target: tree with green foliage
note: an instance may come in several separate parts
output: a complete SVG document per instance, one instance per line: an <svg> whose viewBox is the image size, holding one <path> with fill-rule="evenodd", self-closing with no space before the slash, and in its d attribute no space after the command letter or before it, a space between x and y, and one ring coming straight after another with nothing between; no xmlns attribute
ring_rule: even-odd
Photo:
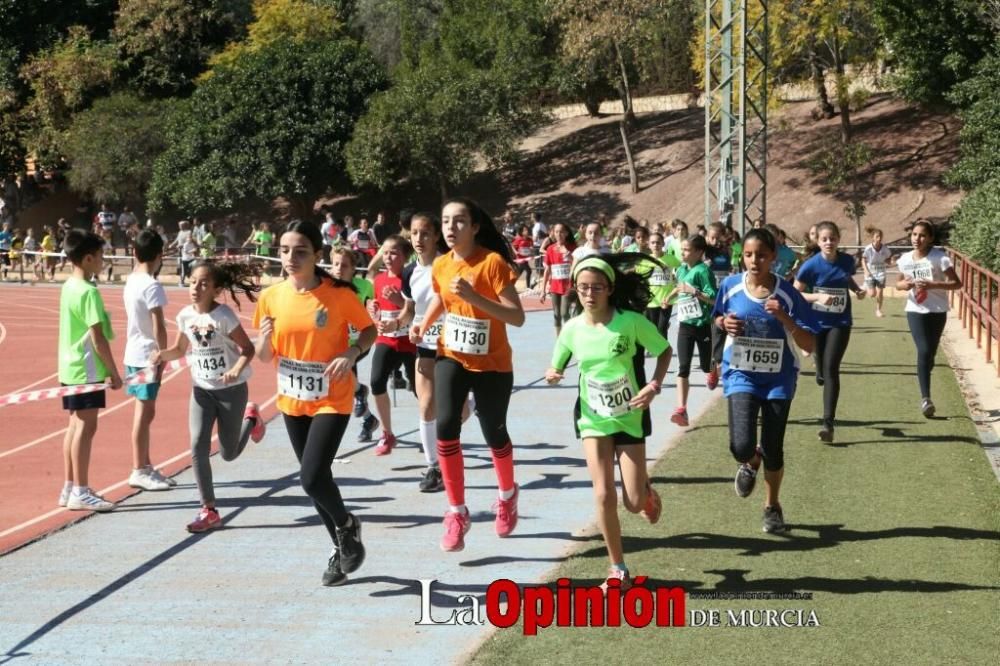
<svg viewBox="0 0 1000 666"><path fill-rule="evenodd" d="M375 97L367 114L361 119L347 148L347 169L357 186L387 190L402 180L416 180L439 187L442 199L447 198L453 187L462 184L474 171L477 157L485 157L493 166L509 162L516 153L517 142L537 125L537 115L522 103L511 103L512 91L490 71L475 68L470 63L441 58L425 58L417 68L401 67L391 88Z"/></svg>
<svg viewBox="0 0 1000 666"><path fill-rule="evenodd" d="M387 87L386 77L369 52L352 39L340 38L311 43L280 39L242 55L232 64L217 67L167 121L168 147L156 160L148 200L153 211L173 206L193 211L227 209L246 199L269 201L285 196L299 215L309 215L316 198L333 187L344 191L348 184L344 166L344 149L372 94Z"/></svg>
<svg viewBox="0 0 1000 666"><path fill-rule="evenodd" d="M244 56L262 49L279 40L288 40L300 44L319 43L345 36L345 25L338 12L336 3L316 2L309 0L258 0L253 7L254 19L247 27L247 34L245 39L231 43L223 50L211 58L209 63L211 68L206 77L217 67L231 65Z"/></svg>
<svg viewBox="0 0 1000 666"><path fill-rule="evenodd" d="M423 43L436 42L439 36L440 17L444 9L442 0L359 0L357 9L356 18L366 44L380 63L389 71L404 62L412 66L418 62L420 48Z"/></svg>
<svg viewBox="0 0 1000 666"><path fill-rule="evenodd" d="M85 27L73 26L66 37L50 48L30 57L20 71L33 94L23 112L29 127L30 142L28 147L34 150L45 164L53 162L60 156L63 133L70 125L74 113L86 107L94 99L110 89L118 73L118 62L116 49L112 43L93 39Z"/></svg>
<svg viewBox="0 0 1000 666"><path fill-rule="evenodd" d="M963 199L951 219L953 226L950 236L950 241L954 246L974 260L996 273L1000 273L1000 175L981 184Z"/></svg>
<svg viewBox="0 0 1000 666"><path fill-rule="evenodd" d="M983 16L983 0L873 0L871 6L876 22L889 45L892 61L897 71L896 86L906 99L921 103L946 103L948 94L956 84L970 77L976 65L987 53L994 39L995 29Z"/></svg>
<svg viewBox="0 0 1000 666"><path fill-rule="evenodd" d="M75 115L64 142L65 155L71 165L68 177L70 187L77 192L90 196L94 200L128 204L136 206L142 203L152 177L153 161L167 147L165 120L176 100L141 99L132 93L122 92L95 101L90 108Z"/></svg>
<svg viewBox="0 0 1000 666"><path fill-rule="evenodd" d="M123 67L132 86L144 93L162 96L190 93L197 76L203 72L210 57L230 42L241 37L250 18L251 0L121 0L112 36L122 55Z"/></svg>
<svg viewBox="0 0 1000 666"><path fill-rule="evenodd" d="M619 125L633 194L639 192L639 177L631 149L629 132L634 120L632 97L632 84L629 65L634 59L634 50L648 40L652 34L660 28L669 14L670 4L669 0L549 0L551 15L561 29L563 58L572 63L606 62L608 71L614 71L619 95L623 108L623 115Z"/></svg>
<svg viewBox="0 0 1000 666"><path fill-rule="evenodd" d="M868 189L873 175L866 170L874 159L874 151L868 144L855 140L844 142L843 136L828 136L820 145L815 155L810 161L809 165L812 172L821 179L824 189L834 194L836 198L845 202L844 213L854 223L856 234L855 244L862 245L862 221L867 211Z"/></svg>

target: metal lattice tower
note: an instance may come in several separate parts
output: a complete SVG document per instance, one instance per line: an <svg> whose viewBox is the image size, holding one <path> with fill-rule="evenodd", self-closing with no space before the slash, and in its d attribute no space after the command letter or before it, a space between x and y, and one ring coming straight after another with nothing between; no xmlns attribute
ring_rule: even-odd
<svg viewBox="0 0 1000 666"><path fill-rule="evenodd" d="M766 166L767 144L768 65L768 0L705 0L705 224L718 221L738 228L742 236L755 219L766 219Z"/></svg>

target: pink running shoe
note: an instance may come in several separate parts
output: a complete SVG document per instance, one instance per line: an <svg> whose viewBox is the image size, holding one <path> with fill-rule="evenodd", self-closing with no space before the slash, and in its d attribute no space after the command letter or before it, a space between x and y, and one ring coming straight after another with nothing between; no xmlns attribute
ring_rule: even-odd
<svg viewBox="0 0 1000 666"><path fill-rule="evenodd" d="M671 422L682 427L687 427L689 424L689 418L686 409L682 407L677 407L674 411L670 418Z"/></svg>
<svg viewBox="0 0 1000 666"><path fill-rule="evenodd" d="M382 436L379 440L374 450L375 456L382 456L390 454L396 443L396 438L392 433L384 432Z"/></svg>
<svg viewBox="0 0 1000 666"><path fill-rule="evenodd" d="M498 499L492 508L496 511L495 528L496 534L500 537L505 537L511 534L514 530L518 521L518 512L517 505L519 494L519 487L515 483L514 494L509 500Z"/></svg>
<svg viewBox="0 0 1000 666"><path fill-rule="evenodd" d="M639 514L651 524L656 524L660 518L662 510L662 502L657 492L653 489L651 485L647 484L647 496L645 504Z"/></svg>
<svg viewBox="0 0 1000 666"><path fill-rule="evenodd" d="M606 593L608 589L608 581L615 579L620 580L620 590L625 591L632 587L632 582L627 570L623 570L612 567L609 568L607 578L605 582L600 585L602 591Z"/></svg>
<svg viewBox="0 0 1000 666"><path fill-rule="evenodd" d="M222 521L216 509L212 508L203 507L195 520L187 525L187 530L192 533L201 533L222 527Z"/></svg>
<svg viewBox="0 0 1000 666"><path fill-rule="evenodd" d="M470 515L467 509L464 513L457 513L450 510L445 514L444 521L445 533L441 540L440 545L441 549L446 552L456 552L464 550L464 537L471 527L471 522Z"/></svg>
<svg viewBox="0 0 1000 666"><path fill-rule="evenodd" d="M717 368L709 372L706 378L706 385L709 390L714 390L718 386L719 378L719 373Z"/></svg>
<svg viewBox="0 0 1000 666"><path fill-rule="evenodd" d="M260 414L259 407L255 402L248 402L244 414L244 419L254 420L254 425L251 431L250 436L254 443L258 443L262 440L266 432L266 425Z"/></svg>

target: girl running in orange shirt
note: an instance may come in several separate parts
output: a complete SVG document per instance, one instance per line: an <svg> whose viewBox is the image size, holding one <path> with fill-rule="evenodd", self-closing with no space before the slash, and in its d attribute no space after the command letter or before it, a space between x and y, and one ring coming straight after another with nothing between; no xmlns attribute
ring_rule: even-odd
<svg viewBox="0 0 1000 666"><path fill-rule="evenodd" d="M464 464L460 441L462 408L471 388L478 406L477 413L485 440L490 447L499 488L499 498L496 504L495 532L503 538L512 533L517 523L518 488L514 480L512 446L505 423L513 384L512 352L506 336L506 325L521 326L526 319L515 287L514 256L487 213L471 200L459 198L447 202L442 211L442 229L450 252L435 259L432 269L433 296L416 336L422 338L441 316L444 323L439 341L434 386L437 415L437 443L440 466L450 506L444 518L445 533L440 544L444 551L461 551L464 547L464 537L471 525L469 512L465 505Z"/></svg>
<svg viewBox="0 0 1000 666"><path fill-rule="evenodd" d="M319 228L309 221L293 221L280 239L279 257L288 279L264 290L258 302L253 325L261 331L255 353L265 362L274 361L278 376L277 408L282 413L290 441L301 466L300 476L303 489L311 497L334 544L323 579L323 585L339 585L346 581L346 575L359 568L365 557L360 521L346 510L340 491L332 475L331 468L352 411L354 380L351 370L357 359L371 347L376 337L376 329L367 312L359 301L351 284L334 278L318 266L322 256L322 239ZM348 325L360 331L357 343L348 344Z"/></svg>

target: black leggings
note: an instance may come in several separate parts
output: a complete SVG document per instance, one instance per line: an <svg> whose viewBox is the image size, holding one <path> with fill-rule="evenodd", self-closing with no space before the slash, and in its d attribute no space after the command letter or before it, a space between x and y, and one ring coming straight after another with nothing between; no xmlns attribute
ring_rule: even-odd
<svg viewBox="0 0 1000 666"><path fill-rule="evenodd" d="M332 539L336 540L335 527L347 525L348 514L338 487L333 478L331 468L349 420L349 415L324 413L313 416L297 416L283 415L288 436L300 465L300 481L304 490L313 501L319 515Z"/></svg>
<svg viewBox="0 0 1000 666"><path fill-rule="evenodd" d="M533 258L529 258L527 261L519 262L517 265L517 274L515 280L520 278L521 273L526 274L526 288L531 289L532 287L532 266Z"/></svg>
<svg viewBox="0 0 1000 666"><path fill-rule="evenodd" d="M666 308L654 307L647 307L645 311L645 315L648 320L655 325L659 333L665 338L667 338L670 319L672 311L672 305Z"/></svg>
<svg viewBox="0 0 1000 666"><path fill-rule="evenodd" d="M508 407L513 387L513 372L474 372L466 369L454 359L439 357L435 365L435 380L434 385L437 416L437 438L443 441L459 440L461 435L462 413L469 391L473 392L476 404L476 411L484 438L489 446L494 449L504 447L510 440L506 425Z"/></svg>
<svg viewBox="0 0 1000 666"><path fill-rule="evenodd" d="M835 416L840 393L840 367L850 339L851 327L823 329L816 337L815 358L817 375L823 380L824 425L831 426Z"/></svg>
<svg viewBox="0 0 1000 666"><path fill-rule="evenodd" d="M732 455L738 462L747 463L753 458L757 445L757 434L758 416L761 416L760 446L765 470L776 471L783 468L783 441L792 400L762 399L750 393L735 393L728 397L730 448Z"/></svg>
<svg viewBox="0 0 1000 666"><path fill-rule="evenodd" d="M371 389L373 395L382 395L387 392L388 380L399 367L403 366L411 386L415 386L415 352L402 352L394 349L385 344L376 344L372 352L371 375Z"/></svg>
<svg viewBox="0 0 1000 666"><path fill-rule="evenodd" d="M917 367L918 379L922 398L931 399L931 373L934 367L936 354L947 320L947 313L925 313L907 312L906 315L911 334L917 349Z"/></svg>
<svg viewBox="0 0 1000 666"><path fill-rule="evenodd" d="M700 367L703 373L709 372L711 365L711 332L712 322L707 322L701 326L694 326L684 323L679 324L677 339L677 349L679 368L676 376L683 378L689 377L695 346L698 351Z"/></svg>
<svg viewBox="0 0 1000 666"><path fill-rule="evenodd" d="M722 360L727 332L713 322L709 323L711 334L711 342L712 352L711 354L713 365L721 371Z"/></svg>

